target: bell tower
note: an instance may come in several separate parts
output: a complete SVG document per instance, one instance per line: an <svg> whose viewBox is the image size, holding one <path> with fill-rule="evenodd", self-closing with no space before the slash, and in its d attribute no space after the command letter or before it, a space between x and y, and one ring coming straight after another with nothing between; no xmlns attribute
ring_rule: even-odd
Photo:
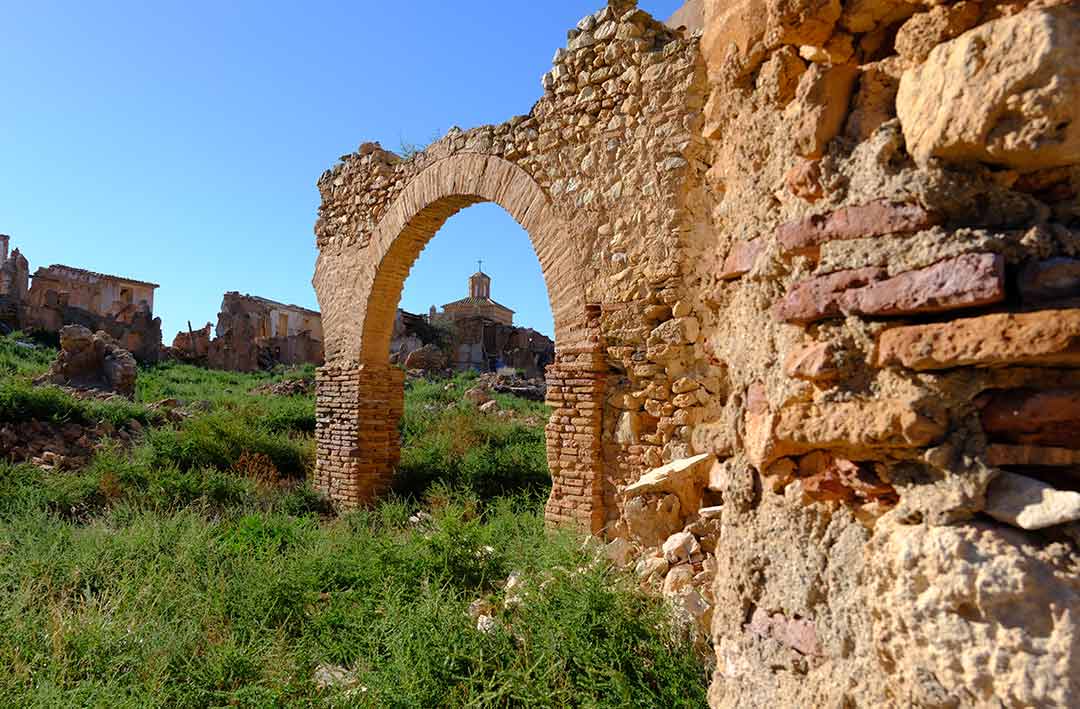
<svg viewBox="0 0 1080 709"><path fill-rule="evenodd" d="M491 281L490 277L481 271L482 261L478 261L478 271L469 277L469 297L480 299L490 299L490 287Z"/></svg>

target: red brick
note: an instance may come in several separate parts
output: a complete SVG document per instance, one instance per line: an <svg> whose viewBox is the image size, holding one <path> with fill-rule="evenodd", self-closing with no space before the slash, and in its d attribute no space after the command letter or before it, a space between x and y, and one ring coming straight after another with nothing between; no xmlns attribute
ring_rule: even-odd
<svg viewBox="0 0 1080 709"><path fill-rule="evenodd" d="M1080 390L1074 389L1033 390L1022 389L996 392L987 398L980 415L983 428L990 438L995 441L1023 444L1080 449Z"/></svg>
<svg viewBox="0 0 1080 709"><path fill-rule="evenodd" d="M840 316L840 296L845 290L855 287L860 287L886 278L886 272L882 269L871 267L842 271L805 280L792 287L785 297L773 305L773 315L781 321L803 324L826 318Z"/></svg>
<svg viewBox="0 0 1080 709"><path fill-rule="evenodd" d="M995 254L967 254L860 288L847 291L839 299L840 310L845 314L885 316L941 312L961 308L982 306L1001 302L1005 297L1004 258Z"/></svg>
<svg viewBox="0 0 1080 709"><path fill-rule="evenodd" d="M777 231L777 238L784 251L813 255L821 244L831 241L862 238L892 234L917 232L941 222L939 217L918 205L910 204L896 204L884 201L876 201L862 205L846 207L824 215L816 215L803 220L782 225Z"/></svg>
<svg viewBox="0 0 1080 709"><path fill-rule="evenodd" d="M723 280L733 279L750 272L753 268L756 261L765 248L765 241L761 237L747 241L737 241L731 248L717 277Z"/></svg>
<svg viewBox="0 0 1080 709"><path fill-rule="evenodd" d="M1064 258L1055 258L1047 260L1029 263L1023 268L1019 280L1019 287L1022 300L1027 304L1044 304L1059 301L1080 302L1080 259Z"/></svg>

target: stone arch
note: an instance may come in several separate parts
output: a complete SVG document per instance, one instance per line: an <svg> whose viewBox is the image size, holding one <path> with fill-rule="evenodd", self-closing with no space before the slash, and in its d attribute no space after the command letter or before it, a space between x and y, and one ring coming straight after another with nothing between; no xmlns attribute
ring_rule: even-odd
<svg viewBox="0 0 1080 709"><path fill-rule="evenodd" d="M604 522L600 441L603 392L603 358L595 328L597 317L586 305L581 256L547 194L525 170L504 158L477 153L461 153L435 160L408 180L371 231L343 248L322 250L314 282L323 312L328 362L319 372L316 485L345 507L367 503L389 488L400 453L398 425L403 409L404 372L388 362L393 323L404 282L421 251L451 216L474 203L491 202L502 206L527 232L539 260L555 322L556 362L548 368L548 402L554 410L546 431L548 462L554 484L546 512L550 521L573 523L597 532Z"/></svg>
<svg viewBox="0 0 1080 709"><path fill-rule="evenodd" d="M576 281L583 270L571 240L560 238L566 233L548 197L530 175L513 163L498 157L479 154L460 154L439 160L414 177L396 199L373 233L369 247L372 260L378 264L368 292L360 294L366 306L361 333L361 362L381 365L388 355L393 317L408 272L422 250L451 216L472 205L488 201L497 204L512 216L528 234L541 266L555 323L557 344L569 344L579 337L584 313L584 287Z"/></svg>

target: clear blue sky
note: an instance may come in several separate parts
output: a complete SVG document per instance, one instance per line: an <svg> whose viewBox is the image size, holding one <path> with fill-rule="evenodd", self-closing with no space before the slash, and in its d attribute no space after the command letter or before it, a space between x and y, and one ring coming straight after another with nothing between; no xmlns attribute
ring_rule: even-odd
<svg viewBox="0 0 1080 709"><path fill-rule="evenodd" d="M162 318L166 342L190 319L196 327L215 320L223 292L237 290L310 307L318 306L310 283L316 252L312 230L319 199L315 180L341 156L372 139L395 151L402 142L424 143L454 125L466 128L526 113L542 93L539 81L567 32L581 17L603 6L603 0L539 0L535 2L423 0L307 3L0 0L4 39L0 44L0 233L9 233L35 268L56 262L160 283L155 310ZM479 204L454 217L427 247L408 280L401 306L416 311L462 297L477 257L493 279L493 297L517 311L517 323L552 332L551 317L537 262L524 232L499 207ZM681 3L677 0L641 0L642 8L665 20Z"/></svg>

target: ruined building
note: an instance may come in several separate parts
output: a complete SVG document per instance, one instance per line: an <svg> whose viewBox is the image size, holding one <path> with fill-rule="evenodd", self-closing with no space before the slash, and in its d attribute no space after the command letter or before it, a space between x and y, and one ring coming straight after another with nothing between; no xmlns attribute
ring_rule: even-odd
<svg viewBox="0 0 1080 709"><path fill-rule="evenodd" d="M512 326L514 311L498 303L491 298L491 277L479 270L468 278L468 297L443 305L442 313L436 313L432 307L431 317L433 321L454 322L472 318L483 318L502 325Z"/></svg>
<svg viewBox="0 0 1080 709"><path fill-rule="evenodd" d="M209 322L204 328L177 333L171 349L174 358L207 365L213 368L235 371L252 371L271 368L276 365L319 364L323 361L321 317L319 313L299 306L285 304L260 297L231 292L224 295L218 318L215 339L210 338L211 326Z"/></svg>
<svg viewBox="0 0 1080 709"><path fill-rule="evenodd" d="M10 239L8 235L0 234L0 324L11 331L20 327L20 305L25 303L29 287L29 262L17 248L9 253Z"/></svg>
<svg viewBox="0 0 1080 709"><path fill-rule="evenodd" d="M153 362L159 360L161 349L160 319L153 317L153 301L156 284L60 265L39 268L30 279L28 260L16 248L8 256L9 236L0 235L0 322L10 329L34 330L57 333L67 324L81 325L93 331L105 331L142 362Z"/></svg>
<svg viewBox="0 0 1080 709"><path fill-rule="evenodd" d="M468 278L468 297L443 305L441 313L432 306L426 322L448 332L448 341L441 344L449 351L448 366L456 370L496 371L501 368L508 367L521 370L529 377L543 376L546 366L554 360L554 341L531 328L514 327L513 322L514 311L491 298L491 277L479 270ZM391 344L391 351L398 354L397 361L404 362L409 341L401 339L401 334L407 337L421 330L419 324L414 324L413 328L404 328L400 335L397 331ZM398 316L402 325L415 321L416 316L401 312ZM418 338L426 344L428 338Z"/></svg>
<svg viewBox="0 0 1080 709"><path fill-rule="evenodd" d="M707 633L717 660L709 699L713 707L1063 707L1080 705L1080 221L1080 6L1062 1L925 3L902 0L703 0L700 33L665 26L627 0L614 0L571 30L529 115L448 135L407 160L368 142L321 175L315 279L325 331L326 364L318 373L317 485L343 507L364 504L388 489L398 457L403 375L389 361L396 307L410 265L448 217L476 202L497 202L526 229L542 266L555 320L556 360L548 369L547 457L553 484L546 517L606 536Z"/></svg>

